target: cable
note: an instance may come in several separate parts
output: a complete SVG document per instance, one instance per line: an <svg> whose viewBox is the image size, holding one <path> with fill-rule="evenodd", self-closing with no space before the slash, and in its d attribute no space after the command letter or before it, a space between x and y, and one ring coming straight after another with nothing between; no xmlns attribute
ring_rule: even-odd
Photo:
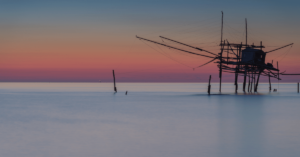
<svg viewBox="0 0 300 157"><path fill-rule="evenodd" d="M292 45L286 52L285 54L279 61L283 60L287 55L290 51L292 47Z"/></svg>
<svg viewBox="0 0 300 157"><path fill-rule="evenodd" d="M189 66L174 59L168 56L167 56L159 51L155 49L151 46L146 43L147 42L142 41L142 42L154 50L165 56L170 59L185 66L191 68L193 68Z"/></svg>

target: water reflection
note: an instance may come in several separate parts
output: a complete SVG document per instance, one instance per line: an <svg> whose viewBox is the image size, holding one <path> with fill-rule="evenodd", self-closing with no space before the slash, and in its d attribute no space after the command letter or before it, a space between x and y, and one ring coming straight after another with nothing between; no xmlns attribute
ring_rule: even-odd
<svg viewBox="0 0 300 157"><path fill-rule="evenodd" d="M233 99L232 96L222 96L218 98L219 103L218 103L218 129L219 143L218 149L220 157L238 157L242 156L244 157L263 156L264 134L264 126L263 124L264 120L263 111L264 97L253 95L249 96L245 95L246 96L240 96Z"/></svg>

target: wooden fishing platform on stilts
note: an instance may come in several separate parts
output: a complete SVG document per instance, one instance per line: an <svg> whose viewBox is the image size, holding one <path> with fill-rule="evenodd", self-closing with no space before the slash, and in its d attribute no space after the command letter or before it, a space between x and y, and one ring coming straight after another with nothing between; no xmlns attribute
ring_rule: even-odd
<svg viewBox="0 0 300 157"><path fill-rule="evenodd" d="M272 91L271 84L271 78L281 80L280 75L300 75L300 74L288 74L284 72L280 72L279 67L277 61L277 67L275 68L272 63L265 63L266 55L270 53L284 48L293 45L292 43L266 52L262 49L266 47L260 41L260 45L248 44L247 38L247 19L245 19L246 38L245 43L231 43L227 40L223 40L223 13L222 11L221 32L220 49L220 53L215 53L205 50L201 48L189 45L163 36L158 36L161 38L175 43L181 45L191 48L198 51L197 53L176 47L163 43L147 39L137 36L135 37L141 40L149 42L172 49L187 53L204 57L212 59L208 62L199 66L199 68L212 62L217 63L219 70L219 91L221 94L222 84L222 72L231 73L235 74L234 86L235 84L235 93L239 92L238 91L238 77L240 76L244 77L243 82L243 91L245 94L246 90L247 79L248 77L248 87L247 91L251 93L253 92L257 92L258 90L259 81L261 76L267 76L269 79L269 91ZM210 87L211 76L209 80L208 95L211 92Z"/></svg>

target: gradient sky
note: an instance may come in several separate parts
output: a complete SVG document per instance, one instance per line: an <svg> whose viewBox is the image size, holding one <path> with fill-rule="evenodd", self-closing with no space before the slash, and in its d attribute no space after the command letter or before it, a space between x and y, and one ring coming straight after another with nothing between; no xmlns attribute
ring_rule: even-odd
<svg viewBox="0 0 300 157"><path fill-rule="evenodd" d="M196 57L143 42L135 38L135 35L157 41L162 40L157 36L161 35L218 53L219 49L217 45L220 40L221 10L224 12L224 38L232 42L245 42L245 17L248 21L248 42L258 44L261 40L266 47L267 51L290 43L294 43L293 47L286 48L267 55L267 62L278 61L280 69L289 73L300 73L300 18L299 1L293 0L278 1L270 0L260 1L256 0L248 1L235 0L223 1L219 0L211 1L182 0L122 1L118 0L100 1L87 0L83 1L70 0L62 1L36 1L0 0L0 81L102 81L107 82L112 80L112 68L116 71L117 80L123 82L207 82L210 73L213 77L213 82L218 80L218 70L216 64L210 64L202 68L193 69L209 60L201 57ZM284 78L283 82L300 81L300 76ZM224 80L228 82L232 82L231 75L225 75Z"/></svg>

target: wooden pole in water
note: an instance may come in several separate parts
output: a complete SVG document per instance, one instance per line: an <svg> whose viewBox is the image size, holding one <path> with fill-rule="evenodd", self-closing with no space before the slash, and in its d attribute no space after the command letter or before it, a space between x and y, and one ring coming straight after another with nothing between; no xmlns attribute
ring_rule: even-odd
<svg viewBox="0 0 300 157"><path fill-rule="evenodd" d="M243 88L243 92L245 92L246 83L247 69L245 69L244 77Z"/></svg>
<svg viewBox="0 0 300 157"><path fill-rule="evenodd" d="M271 87L270 74L269 72L269 92L271 92L272 88Z"/></svg>
<svg viewBox="0 0 300 157"><path fill-rule="evenodd" d="M253 92L257 92L255 91L256 83L256 75L255 77L256 73L255 71L254 75L253 88Z"/></svg>
<svg viewBox="0 0 300 157"><path fill-rule="evenodd" d="M278 81L279 79L279 69L278 62L277 60L277 64L278 74Z"/></svg>
<svg viewBox="0 0 300 157"><path fill-rule="evenodd" d="M208 95L210 95L211 87L210 83L211 81L211 76L210 74L209 80L208 91Z"/></svg>
<svg viewBox="0 0 300 157"><path fill-rule="evenodd" d="M299 92L299 81L298 83L298 94Z"/></svg>
<svg viewBox="0 0 300 157"><path fill-rule="evenodd" d="M219 74L220 82L219 87L219 91L221 94L221 90L222 78L222 56L225 43L225 39L224 42L221 46L220 61L219 65L220 65L219 69L220 69Z"/></svg>
<svg viewBox="0 0 300 157"><path fill-rule="evenodd" d="M251 76L252 76L251 79L250 92L252 92L253 79L254 78L253 75L253 70Z"/></svg>
<svg viewBox="0 0 300 157"><path fill-rule="evenodd" d="M113 69L113 73L114 83L114 91L117 92L117 90L115 80L115 74Z"/></svg>
<svg viewBox="0 0 300 157"><path fill-rule="evenodd" d="M238 82L237 84L238 80L239 66L240 65L236 65L235 79L235 93L237 93L238 87ZM237 57L237 62L239 62L239 52L237 51L238 56Z"/></svg>
<svg viewBox="0 0 300 157"><path fill-rule="evenodd" d="M255 88L255 92L257 92L258 85L261 72L260 70L259 72L256 84Z"/></svg>
<svg viewBox="0 0 300 157"><path fill-rule="evenodd" d="M250 75L251 75L249 71L249 73L248 77L249 75L248 80L248 94L250 91Z"/></svg>
<svg viewBox="0 0 300 157"><path fill-rule="evenodd" d="M238 87L237 78L238 80L238 71L236 67L235 80L235 93L237 93Z"/></svg>

